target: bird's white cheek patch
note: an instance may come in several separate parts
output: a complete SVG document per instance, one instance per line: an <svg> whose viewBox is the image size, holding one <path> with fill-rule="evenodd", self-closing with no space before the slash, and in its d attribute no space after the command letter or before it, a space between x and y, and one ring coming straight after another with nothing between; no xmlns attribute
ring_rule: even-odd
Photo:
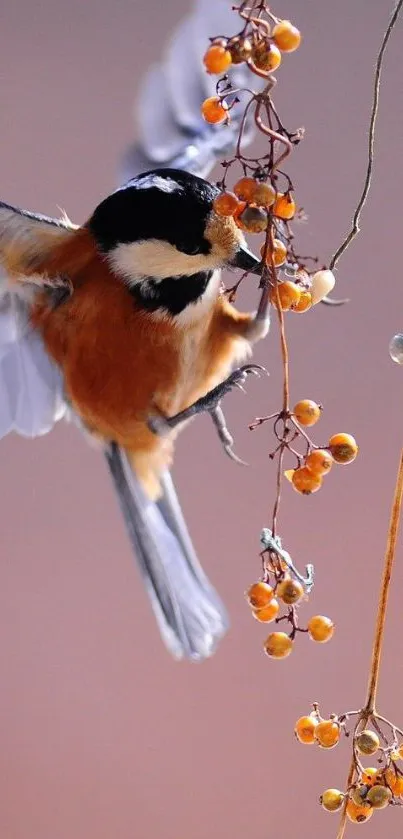
<svg viewBox="0 0 403 839"><path fill-rule="evenodd" d="M145 277L151 277L156 281L176 276L190 276L199 272L217 268L217 257L213 255L198 254L194 255L188 255L183 253L169 243L158 240L148 240L132 243L123 243L116 246L108 255L108 259L114 271L130 284L134 284L140 281Z"/></svg>

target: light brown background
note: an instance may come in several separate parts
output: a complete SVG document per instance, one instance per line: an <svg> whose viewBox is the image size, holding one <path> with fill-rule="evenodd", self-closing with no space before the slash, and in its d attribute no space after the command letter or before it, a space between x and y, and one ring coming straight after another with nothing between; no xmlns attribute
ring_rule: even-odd
<svg viewBox="0 0 403 839"><path fill-rule="evenodd" d="M317 571L317 586L304 614L329 613L338 625L333 643L321 648L300 637L295 654L285 662L271 662L261 653L265 630L252 621L242 593L258 572L258 536L273 501L274 469L266 457L271 444L268 428L249 434L246 423L256 415L279 408L281 387L276 327L255 356L271 370L271 380L248 383L248 397L238 393L227 400L228 419L236 434L238 453L252 464L243 471L222 456L210 424L201 418L181 438L174 472L199 554L229 606L233 626L215 659L200 667L171 662L161 643L135 568L103 461L72 428L63 427L36 443L12 438L1 443L0 720L0 835L6 839L184 839L335 836L337 818L321 812L316 799L324 787L343 784L349 760L348 742L329 754L295 744L292 724L318 698L326 714L359 706L364 700L374 612L391 497L403 431L402 414L403 371L389 361L387 344L394 331L403 330L401 245L402 229L402 29L399 25L387 56L378 130L376 172L360 238L340 264L337 293L353 298L344 310L319 309L302 317L289 316L293 398L313 397L326 405L316 438L325 441L329 434L342 429L356 434L362 451L350 468L335 468L321 493L307 500L285 487L279 530L301 566L313 560ZM15 0L1 3L1 198L53 215L60 204L79 222L115 184L117 158L133 135L132 110L139 77L161 49L168 31L187 9L186 0L84 0ZM304 31L304 47L283 62L276 100L289 128L305 125L308 134L289 166L310 222L299 227L300 250L328 258L346 230L362 182L374 59L391 3L362 0L332 2L283 0L275 11L295 19ZM383 712L403 724L403 688L401 594L403 561L400 554L388 622L380 701ZM376 816L364 830L369 839L383 829L395 838L402 834L402 814L392 809ZM257 294L252 286L242 301L253 306Z"/></svg>

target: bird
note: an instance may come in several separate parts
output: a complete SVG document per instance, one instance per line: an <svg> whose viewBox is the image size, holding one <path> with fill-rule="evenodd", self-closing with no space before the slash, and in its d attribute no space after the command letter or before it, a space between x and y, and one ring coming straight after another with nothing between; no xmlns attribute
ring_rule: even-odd
<svg viewBox="0 0 403 839"><path fill-rule="evenodd" d="M158 166L133 175L101 201L82 225L74 224L65 216L53 218L0 201L0 439L12 431L31 437L49 432L60 419L71 419L102 449L164 644L175 658L199 662L213 655L229 624L226 608L201 567L183 517L170 472L177 434L197 413L210 413L226 453L235 458L220 401L234 387L242 387L247 376L263 370L249 361L254 343L267 335L270 323L269 289L264 285L256 313L239 312L225 296L221 276L223 267L261 273L261 263L249 249L243 234L232 218L220 216L213 210L219 187L197 174L197 135L189 148L187 132L178 152L182 166ZM215 158L211 153L213 141L204 132L202 148L210 148L209 167ZM198 168L206 174L206 156Z"/></svg>

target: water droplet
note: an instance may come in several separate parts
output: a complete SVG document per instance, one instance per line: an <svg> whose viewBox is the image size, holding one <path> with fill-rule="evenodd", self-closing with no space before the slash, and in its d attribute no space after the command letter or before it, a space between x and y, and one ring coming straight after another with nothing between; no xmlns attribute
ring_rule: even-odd
<svg viewBox="0 0 403 839"><path fill-rule="evenodd" d="M394 335L390 342L389 346L389 350L390 356L392 360L399 364L403 364L403 334L399 333Z"/></svg>

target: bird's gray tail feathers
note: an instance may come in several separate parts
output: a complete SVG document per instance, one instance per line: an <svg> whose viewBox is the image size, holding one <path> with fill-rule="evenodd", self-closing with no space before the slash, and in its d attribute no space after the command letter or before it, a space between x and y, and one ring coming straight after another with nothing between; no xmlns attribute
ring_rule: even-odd
<svg viewBox="0 0 403 839"><path fill-rule="evenodd" d="M211 656L228 627L228 618L223 604L201 568L193 547L180 507L170 474L166 472L162 479L163 494L159 501L153 502L147 498L123 449L113 442L108 446L105 453L128 531L157 620L162 637L173 656L178 659L185 658L197 661Z"/></svg>

